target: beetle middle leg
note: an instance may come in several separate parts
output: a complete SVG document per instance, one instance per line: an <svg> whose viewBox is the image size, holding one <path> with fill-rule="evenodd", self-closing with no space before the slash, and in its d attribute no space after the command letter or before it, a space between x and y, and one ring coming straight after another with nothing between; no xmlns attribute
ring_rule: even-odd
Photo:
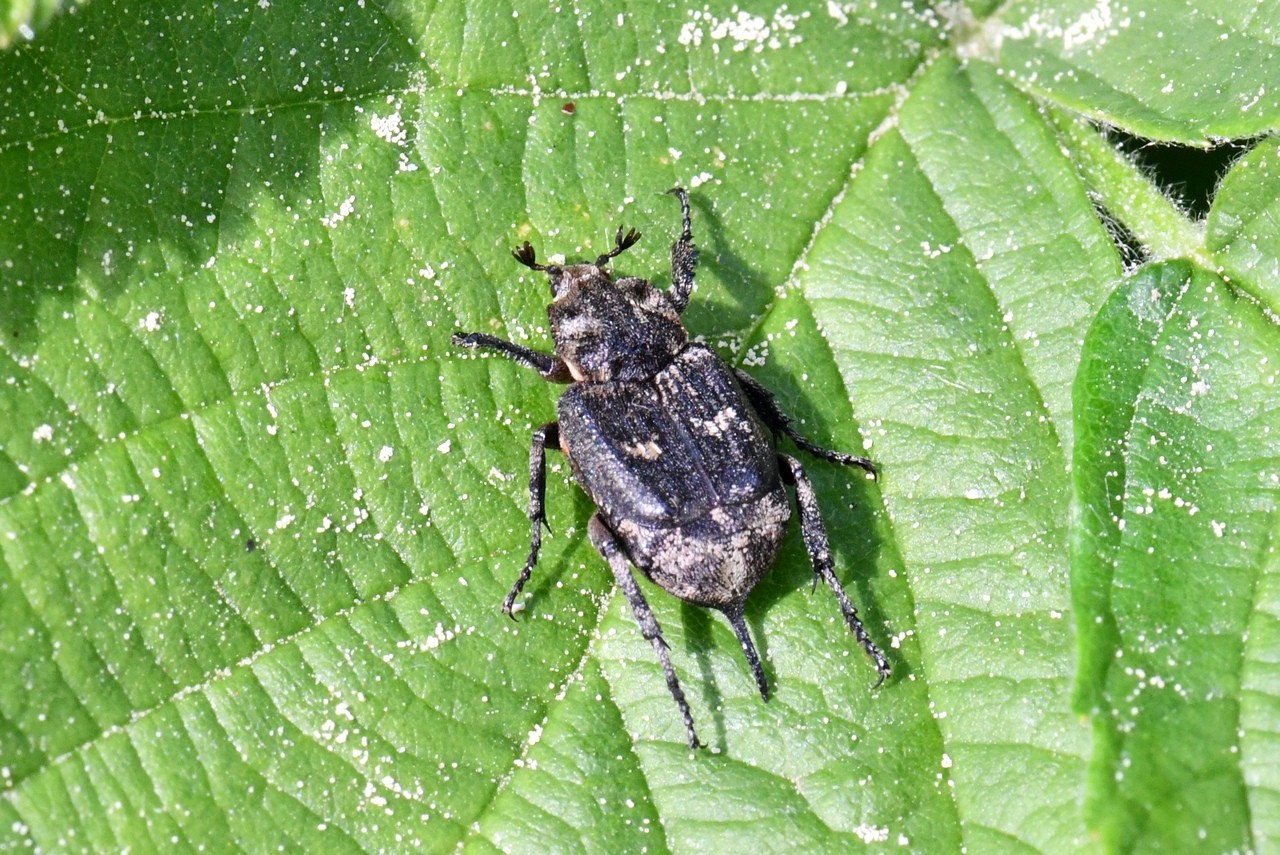
<svg viewBox="0 0 1280 855"><path fill-rule="evenodd" d="M831 588L837 599L846 622L862 647L875 663L879 676L877 687L889 676L892 670L887 659L870 637L858 616L857 611L835 574L829 542L814 488L799 461L785 454L778 454L778 460L783 481L795 487L802 534L815 574Z"/></svg>
<svg viewBox="0 0 1280 855"><path fill-rule="evenodd" d="M515 601L528 581L537 562L541 545L542 527L550 529L546 522L545 510L546 463L545 452L547 445L558 450L560 443L558 422L549 422L536 429L532 436L529 465L529 503L528 516L531 522L531 548L520 575L505 599L502 608L503 612L512 617Z"/></svg>
<svg viewBox="0 0 1280 855"><path fill-rule="evenodd" d="M703 747L695 732L691 711L677 677L669 655L668 647L662 636L660 627L634 576L629 561L612 532L597 512L592 516L588 524L588 537L595 548L608 562L618 584L629 603L643 637L650 641L661 664L669 690L681 712L687 731L689 748Z"/></svg>
<svg viewBox="0 0 1280 855"><path fill-rule="evenodd" d="M682 232L680 238L673 244L671 254L672 286L668 296L677 313L683 313L688 304L690 294L694 286L695 273L698 256L698 251L692 239L690 206L687 193L683 188L677 187L666 192L679 198L682 212Z"/></svg>
<svg viewBox="0 0 1280 855"><path fill-rule="evenodd" d="M748 374L740 369L735 369L735 375L756 412L771 430L785 434L800 448L822 459L843 465L856 465L874 477L878 474L875 465L870 459L825 448L816 444L801 434L793 427L791 417L780 408L773 393Z"/></svg>

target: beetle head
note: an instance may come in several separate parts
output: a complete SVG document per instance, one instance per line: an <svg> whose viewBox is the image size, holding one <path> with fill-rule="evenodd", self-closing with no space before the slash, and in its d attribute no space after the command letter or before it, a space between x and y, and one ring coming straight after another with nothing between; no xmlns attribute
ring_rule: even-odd
<svg viewBox="0 0 1280 855"><path fill-rule="evenodd" d="M566 266L552 264L546 265L536 262L536 249L527 241L512 252L513 258L532 270L548 273L553 299L558 300L570 289L575 280L602 275L607 278L611 278L604 268L611 259L619 255L637 242L642 235L633 228L624 233L620 226L615 237L615 247L609 252L598 256L594 264L584 263Z"/></svg>
<svg viewBox="0 0 1280 855"><path fill-rule="evenodd" d="M642 279L628 277L615 281L606 264L635 243L641 235L633 229L625 233L619 227L614 249L591 262L570 265L538 264L534 248L527 242L512 253L515 258L530 269L547 273L553 298L548 310L556 352L567 365L577 381L631 380L650 377L667 364L688 339L678 314L665 295Z"/></svg>

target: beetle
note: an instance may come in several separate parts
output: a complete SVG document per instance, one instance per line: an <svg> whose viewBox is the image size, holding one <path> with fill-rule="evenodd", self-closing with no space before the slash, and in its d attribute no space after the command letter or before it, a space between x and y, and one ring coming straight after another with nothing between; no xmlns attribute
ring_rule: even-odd
<svg viewBox="0 0 1280 855"><path fill-rule="evenodd" d="M451 342L460 347L491 350L535 370L547 381L570 384L557 402L557 419L533 431L529 463L531 545L527 560L501 608L509 617L538 560L545 518L546 450L563 451L576 479L597 508L588 523L588 539L608 563L645 639L650 640L685 725L690 749L702 746L658 623L633 574L633 565L655 584L684 601L721 611L738 639L762 698L768 701L769 687L744 617L745 600L774 563L792 514L785 484L795 489L802 535L815 575L833 591L848 628L874 663L881 684L891 672L889 662L870 637L834 571L831 550L813 485L797 458L775 450L780 434L822 460L858 467L875 478L877 469L869 459L819 447L797 431L770 391L744 371L729 366L710 348L690 340L681 320L693 289L698 253L692 237L688 192L678 187L669 191L681 203L682 231L671 250L671 287L664 292L639 277L613 278L607 265L641 238L637 230L618 228L613 249L590 262L566 265L540 264L529 241L511 253L522 265L548 276L552 300L547 310L555 353L545 353L482 332L454 333Z"/></svg>

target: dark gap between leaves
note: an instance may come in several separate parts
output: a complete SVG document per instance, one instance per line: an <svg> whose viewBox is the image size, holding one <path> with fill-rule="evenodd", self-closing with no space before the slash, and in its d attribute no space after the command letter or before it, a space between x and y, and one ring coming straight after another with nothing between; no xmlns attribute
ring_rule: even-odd
<svg viewBox="0 0 1280 855"><path fill-rule="evenodd" d="M1227 141L1208 149L1192 146L1153 141L1128 134L1118 129L1111 129L1107 136L1117 148L1136 163L1149 178L1154 182L1193 219L1203 220L1207 215L1220 179L1237 159L1251 149L1258 140L1254 139Z"/></svg>
<svg viewBox="0 0 1280 855"><path fill-rule="evenodd" d="M1105 206L1096 194L1090 193L1090 199L1096 215L1107 231L1120 256L1123 268L1127 272L1135 269L1150 260L1150 256L1145 246L1112 211Z"/></svg>

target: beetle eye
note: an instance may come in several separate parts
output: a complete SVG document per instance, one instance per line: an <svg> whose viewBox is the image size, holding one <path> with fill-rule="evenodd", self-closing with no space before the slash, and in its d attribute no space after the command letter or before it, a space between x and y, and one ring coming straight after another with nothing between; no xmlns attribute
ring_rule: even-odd
<svg viewBox="0 0 1280 855"><path fill-rule="evenodd" d="M547 270L549 277L549 286L553 298L559 298L564 290L563 270L558 267L554 267Z"/></svg>

